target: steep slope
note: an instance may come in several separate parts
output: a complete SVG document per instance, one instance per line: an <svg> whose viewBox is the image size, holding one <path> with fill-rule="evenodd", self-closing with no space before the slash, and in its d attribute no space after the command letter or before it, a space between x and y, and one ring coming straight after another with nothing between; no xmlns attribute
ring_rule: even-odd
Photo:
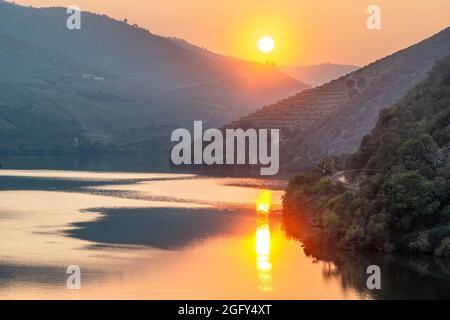
<svg viewBox="0 0 450 320"><path fill-rule="evenodd" d="M62 54L84 64L107 70L120 76L140 83L150 88L157 89L175 95L185 96L196 99L200 104L230 108L230 112L242 115L261 105L266 104L306 87L296 80L264 66L254 65L250 68L235 68L230 70L226 64L211 60L200 54L175 44L167 38L154 35L146 30L103 16L83 12L81 19L81 30L70 31L66 27L66 20L68 16L63 8L36 9L14 5L0 0L0 28L18 38ZM258 82L253 81L257 77Z"/></svg>
<svg viewBox="0 0 450 320"><path fill-rule="evenodd" d="M329 63L323 63L325 64L306 66L291 66L281 67L280 71L314 87L322 85L335 79L345 75L358 69L358 66L348 65L333 64Z"/></svg>
<svg viewBox="0 0 450 320"><path fill-rule="evenodd" d="M284 172L294 172L308 168L327 155L346 153L354 151L358 146L362 139L374 126L380 111L401 98L418 83L423 80L435 61L444 57L450 53L450 27L433 36L415 45L379 60L350 74L337 79L320 87L304 91L293 96L266 107L229 125L229 127L257 127L280 128L282 132L280 163Z"/></svg>
<svg viewBox="0 0 450 320"><path fill-rule="evenodd" d="M67 151L92 146L94 142L110 143L122 145L160 136L166 137L175 128L191 125L194 120L203 119L207 125L219 125L225 119L230 119L228 110L224 108L207 108L186 98L181 99L121 78L109 72L80 63L62 55L18 39L0 30L0 148L2 153L29 153L38 152L63 153Z"/></svg>
<svg viewBox="0 0 450 320"><path fill-rule="evenodd" d="M342 170L347 173L345 184L326 173L331 167L320 166L291 180L284 201L285 216L293 221L298 220L310 231L306 238L311 237L307 242L319 243L324 242L329 246L336 246L347 249L364 249L388 251L396 249L428 253L450 257L450 55L437 63L426 80L415 88L405 97L391 107L382 111L375 127L369 136L365 137L358 151L348 157ZM348 187L350 181L359 185L356 189Z"/></svg>

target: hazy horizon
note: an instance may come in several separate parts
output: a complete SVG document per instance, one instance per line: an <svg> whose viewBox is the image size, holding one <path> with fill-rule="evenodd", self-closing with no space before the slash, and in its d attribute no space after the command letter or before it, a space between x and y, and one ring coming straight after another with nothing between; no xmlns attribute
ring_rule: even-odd
<svg viewBox="0 0 450 320"><path fill-rule="evenodd" d="M386 0L371 1L361 0L356 4L350 0L345 0L337 4L330 0L322 0L312 3L302 3L298 1L284 0L275 3L250 1L239 4L239 10L235 9L237 3L220 0L213 3L203 0L194 0L189 3L178 0L168 3L152 2L140 3L136 0L113 0L107 2L96 0L17 0L16 4L29 5L37 7L78 5L82 10L105 14L119 20L126 18L132 24L136 23L157 35L178 37L217 53L245 59L263 62L267 60L275 61L278 65L291 66L301 66L327 63L363 66L375 60L407 47L427 38L450 25L450 2L445 0L432 0L425 3L418 0L403 3ZM381 7L382 30L368 30L366 26L367 7L373 3ZM257 39L265 34L275 38L276 48L271 54L266 55L258 51L256 45Z"/></svg>

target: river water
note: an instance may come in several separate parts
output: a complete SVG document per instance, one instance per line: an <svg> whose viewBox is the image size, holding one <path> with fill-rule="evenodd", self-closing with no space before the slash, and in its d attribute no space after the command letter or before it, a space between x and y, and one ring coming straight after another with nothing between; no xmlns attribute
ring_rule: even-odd
<svg viewBox="0 0 450 320"><path fill-rule="evenodd" d="M170 172L163 166L152 170L136 161L127 161L125 170L107 159L93 159L88 160L24 158L4 161L0 174L0 299L107 299L361 299L450 298L450 260L424 256L407 256L337 252L333 250L317 252L306 251L300 242L286 232L281 212L282 182L251 179L217 178ZM374 264L380 266L382 290L368 290L366 268ZM70 265L80 269L80 289L73 289L73 278L66 271Z"/></svg>

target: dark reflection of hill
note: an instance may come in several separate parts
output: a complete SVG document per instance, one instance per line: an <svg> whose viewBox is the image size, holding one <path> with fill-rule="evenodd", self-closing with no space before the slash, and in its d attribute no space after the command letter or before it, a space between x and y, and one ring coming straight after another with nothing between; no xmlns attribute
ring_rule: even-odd
<svg viewBox="0 0 450 320"><path fill-rule="evenodd" d="M74 224L76 228L68 232L69 236L98 243L114 245L142 245L167 250L178 249L213 236L246 232L251 229L242 227L254 222L254 217L247 216L241 212L221 211L214 209L157 208L142 208L134 209L122 208L120 209L99 209L105 215L99 220Z"/></svg>
<svg viewBox="0 0 450 320"><path fill-rule="evenodd" d="M352 289L358 291L361 296L376 299L450 299L450 259L421 255L342 251L329 249L322 246L315 246L313 238L307 236L303 248L306 255L324 263L323 272L324 279L338 279L344 289ZM381 290L368 290L366 283L368 276L366 270L369 265L378 265L381 270ZM299 240L303 238L298 230L291 230L289 223L285 219L283 228L288 235Z"/></svg>
<svg viewBox="0 0 450 320"><path fill-rule="evenodd" d="M113 185L131 183L136 183L144 180L149 181L146 179L138 179L116 180L97 180L99 181L84 179L56 178L23 177L13 176L2 176L0 180L0 191L13 190L29 190L52 191L58 190L59 191L83 191L82 188L91 187L95 187L107 185Z"/></svg>
<svg viewBox="0 0 450 320"><path fill-rule="evenodd" d="M21 282L24 283L39 283L50 284L61 283L62 279L66 279L67 277L65 268L49 267L28 266L14 265L6 265L2 262L0 265L0 291L4 288Z"/></svg>

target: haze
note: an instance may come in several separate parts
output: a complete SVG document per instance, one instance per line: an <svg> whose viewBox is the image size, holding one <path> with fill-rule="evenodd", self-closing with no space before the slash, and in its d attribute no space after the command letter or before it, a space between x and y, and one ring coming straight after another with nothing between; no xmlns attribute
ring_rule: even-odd
<svg viewBox="0 0 450 320"><path fill-rule="evenodd" d="M416 0L379 0L375 1L359 0L326 0L308 1L290 0L268 1L190 0L173 0L169 2L132 0L17 0L16 3L35 6L66 6L77 4L84 11L103 13L121 20L125 18L159 35L179 37L216 52L251 60L262 61L269 60L281 65L304 65L328 62L348 64L363 65L424 39L450 25L450 2L446 0L432 0L428 1ZM366 10L370 4L378 4L382 10L382 29L378 31L369 31L366 26L367 15ZM260 52L256 45L258 38L263 35L271 35L276 43L276 50L267 56Z"/></svg>

